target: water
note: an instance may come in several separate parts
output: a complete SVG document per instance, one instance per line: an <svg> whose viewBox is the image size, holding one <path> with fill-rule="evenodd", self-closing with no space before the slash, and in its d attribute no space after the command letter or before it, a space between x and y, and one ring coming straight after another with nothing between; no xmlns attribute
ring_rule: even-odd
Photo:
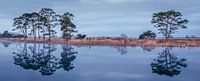
<svg viewBox="0 0 200 81"><path fill-rule="evenodd" d="M99 46L80 46L58 45L54 44L32 43L18 43L2 41L0 45L0 77L1 81L197 81L200 79L199 74L200 76L200 60L199 62L200 54L200 47L176 48L170 48L160 47L156 48L126 47Z"/></svg>

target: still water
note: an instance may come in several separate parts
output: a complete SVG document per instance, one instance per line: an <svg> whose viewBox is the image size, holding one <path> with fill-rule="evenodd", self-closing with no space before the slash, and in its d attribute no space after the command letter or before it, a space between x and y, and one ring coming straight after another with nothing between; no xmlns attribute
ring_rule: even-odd
<svg viewBox="0 0 200 81"><path fill-rule="evenodd" d="M125 47L103 46L73 46L57 44L32 43L17 43L13 42L1 41L0 48L0 81L200 81L200 47L175 48L163 47L154 48L146 47Z"/></svg>

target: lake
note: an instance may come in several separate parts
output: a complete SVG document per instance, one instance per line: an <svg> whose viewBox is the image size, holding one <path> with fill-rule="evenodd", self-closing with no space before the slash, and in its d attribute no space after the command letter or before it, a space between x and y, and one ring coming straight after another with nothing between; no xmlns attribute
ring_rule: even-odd
<svg viewBox="0 0 200 81"><path fill-rule="evenodd" d="M196 81L200 80L200 67L200 47L173 48L167 47L159 47L155 48L151 47L143 47L107 46L75 46L56 44L32 43L20 43L4 41L1 41L0 48L0 77L1 81Z"/></svg>

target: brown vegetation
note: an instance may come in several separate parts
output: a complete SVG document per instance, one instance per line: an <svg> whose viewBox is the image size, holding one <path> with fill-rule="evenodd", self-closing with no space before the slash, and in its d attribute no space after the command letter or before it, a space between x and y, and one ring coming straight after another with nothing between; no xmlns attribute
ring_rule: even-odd
<svg viewBox="0 0 200 81"><path fill-rule="evenodd" d="M120 46L135 46L152 47L196 47L200 46L200 39L172 39L168 40L162 39L153 39L149 40L145 39L142 40L138 39L123 39L125 40L121 39L74 39L67 41L64 39L58 38L50 40L52 41L40 39L35 40L32 38L25 39L27 40L20 38L22 39L16 38L0 38L0 40L5 40L17 42L21 42L36 43L51 43L62 44L79 45L103 45Z"/></svg>

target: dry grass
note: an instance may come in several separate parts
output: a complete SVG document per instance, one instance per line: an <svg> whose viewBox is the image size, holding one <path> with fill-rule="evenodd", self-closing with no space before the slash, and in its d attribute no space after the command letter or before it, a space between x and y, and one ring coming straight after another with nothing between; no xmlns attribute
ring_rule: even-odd
<svg viewBox="0 0 200 81"><path fill-rule="evenodd" d="M19 42L29 42L33 43L31 42L42 43L51 43L62 44L79 45L103 45L120 46L145 46L149 47L147 46L154 47L196 47L200 46L200 39L174 39L168 40L160 39L144 40L135 39L121 40L113 40L109 39L99 40L95 39L91 40L81 39L83 40L77 39L73 39L68 41L68 42L65 40L60 38L54 39L51 40L51 41L40 39L33 40L35 39L31 38L27 38L26 40L22 38L23 39L13 38L0 38L0 40L5 40Z"/></svg>

